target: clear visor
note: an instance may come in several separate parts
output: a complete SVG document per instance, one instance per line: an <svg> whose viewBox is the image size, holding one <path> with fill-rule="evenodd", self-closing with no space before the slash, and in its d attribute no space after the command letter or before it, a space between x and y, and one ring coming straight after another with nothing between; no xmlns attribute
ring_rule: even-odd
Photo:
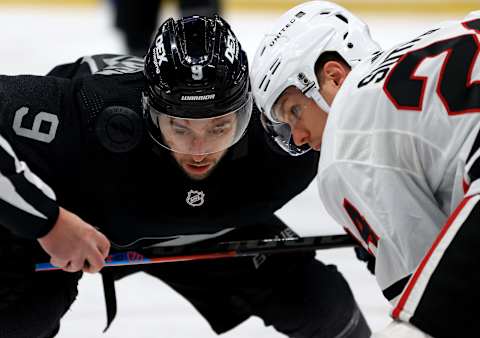
<svg viewBox="0 0 480 338"><path fill-rule="evenodd" d="M274 103L271 109L269 118L266 114L262 113L261 120L263 126L269 136L285 151L294 156L298 156L304 154L312 148L307 144L301 145L296 145L293 138L292 131L296 126L300 119L303 111L305 108L305 104L300 101L293 99L287 102L284 92ZM302 95L299 89L294 89L300 95Z"/></svg>
<svg viewBox="0 0 480 338"><path fill-rule="evenodd" d="M289 104L285 104L286 99L283 95L288 89L279 96L273 105L271 111L271 117L274 121L283 123L287 123L293 126L297 123L303 110L305 109L305 104L303 104L296 102ZM315 86L313 86L305 92L301 92L301 90L296 88L294 89L298 94L313 100L318 107L328 114L330 111L330 106L323 97Z"/></svg>
<svg viewBox="0 0 480 338"><path fill-rule="evenodd" d="M279 147L288 153L293 156L298 156L307 152L312 148L307 144L297 146L294 141L292 135L291 129L289 123L279 122L275 122L268 119L262 112L261 117L261 122L263 127L267 133L274 141Z"/></svg>
<svg viewBox="0 0 480 338"><path fill-rule="evenodd" d="M208 118L183 118L175 117L159 111L150 106L148 107L152 120L159 129L162 137L155 139L161 146L178 153L194 155L205 155L219 152L225 150L240 140L245 132L250 120L252 109L252 98L250 94L244 105L234 111L228 112L220 116Z"/></svg>

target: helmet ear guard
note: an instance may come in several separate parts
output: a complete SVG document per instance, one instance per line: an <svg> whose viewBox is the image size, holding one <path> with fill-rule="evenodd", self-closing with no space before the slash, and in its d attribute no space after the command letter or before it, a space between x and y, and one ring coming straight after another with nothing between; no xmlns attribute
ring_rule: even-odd
<svg viewBox="0 0 480 338"><path fill-rule="evenodd" d="M289 10L278 19L270 32L265 35L256 52L251 72L252 90L257 106L264 116L273 123L277 122L272 114L272 108L279 97L288 87L293 86L297 88L308 97L314 100L321 109L328 113L331 108L319 92L320 86L315 71L315 63L324 52L337 52L352 69L362 60L380 49L379 45L371 38L367 25L343 7L327 1L310 1L297 6ZM284 143L292 141L284 139ZM276 135L277 143L280 140Z"/></svg>
<svg viewBox="0 0 480 338"><path fill-rule="evenodd" d="M239 140L247 128L252 109L252 100L248 70L248 62L246 54L227 22L216 14L212 17L198 16L185 17L178 20L169 19L161 25L146 55L144 71L147 82L143 97L144 118L151 122L146 124L152 139L169 150L190 153L208 153L224 150ZM185 146L180 147L172 146L172 142L168 143L164 134L166 130L174 131L175 138L179 139L182 131L192 133L190 140L199 143L196 132L207 130L211 133L219 133L219 121L226 121L226 116L231 116L236 122L231 143L226 142L224 146L192 151Z"/></svg>

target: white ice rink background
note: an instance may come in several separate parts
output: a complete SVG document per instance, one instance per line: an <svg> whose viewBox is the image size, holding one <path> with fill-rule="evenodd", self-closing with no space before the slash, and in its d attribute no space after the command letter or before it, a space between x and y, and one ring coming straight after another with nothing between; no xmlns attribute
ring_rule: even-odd
<svg viewBox="0 0 480 338"><path fill-rule="evenodd" d="M80 8L0 7L0 74L44 74L55 65L76 60L80 56L98 53L124 53L122 41L112 25L112 17L107 5L96 8ZM151 338L156 337L179 338L207 338L216 336L205 321L190 304L160 281L143 274L138 274L117 283L118 315L107 334L102 333L105 323L105 309L101 281L98 275L86 275L80 283L78 299L62 321L62 327L58 338L128 338ZM383 327L389 322L389 305L384 299L364 264L355 258L352 249L318 251L317 257L327 263L336 264L346 277L369 323L375 331ZM314 182L309 188L279 211L279 216L301 235L311 235L341 233L341 228L334 223L325 212L316 194L316 187ZM373 15L360 15L370 26L373 37L385 48L410 38L422 32L433 23L449 18L455 20L460 15L448 17ZM229 19L235 32L251 58L262 34L278 14L266 13L259 14L235 13L226 13L225 17ZM273 329L265 327L259 318L252 318L221 337L228 338L246 338L259 337L263 338L284 337Z"/></svg>

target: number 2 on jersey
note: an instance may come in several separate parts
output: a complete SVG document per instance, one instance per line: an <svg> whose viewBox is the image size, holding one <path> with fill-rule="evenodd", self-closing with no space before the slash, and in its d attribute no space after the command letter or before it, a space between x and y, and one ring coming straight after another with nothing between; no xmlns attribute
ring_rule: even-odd
<svg viewBox="0 0 480 338"><path fill-rule="evenodd" d="M455 115L476 112L480 112L480 81L471 81L471 76L475 63L479 61L480 45L478 34L480 33L480 18L462 24L468 29L474 30L477 34L467 34L436 42L417 50L405 54L391 71L384 83L384 91L392 103L399 109L422 111L427 77L415 76L415 72L421 63L425 59L434 57L442 53L447 53L442 65L436 87L436 91L449 115Z"/></svg>

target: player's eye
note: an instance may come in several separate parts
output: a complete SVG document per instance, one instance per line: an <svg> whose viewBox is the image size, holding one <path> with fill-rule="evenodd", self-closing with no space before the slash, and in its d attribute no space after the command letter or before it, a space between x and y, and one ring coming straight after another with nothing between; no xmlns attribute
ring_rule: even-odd
<svg viewBox="0 0 480 338"><path fill-rule="evenodd" d="M189 133L189 129L179 124L174 122L175 121L171 121L171 127L174 133L178 135L185 135Z"/></svg>
<svg viewBox="0 0 480 338"><path fill-rule="evenodd" d="M227 132L231 129L232 125L231 123L227 122L228 123L224 123L214 126L210 131L211 134L216 136L220 136Z"/></svg>
<svg viewBox="0 0 480 338"><path fill-rule="evenodd" d="M296 123L301 117L302 109L300 105L294 105L290 108L287 118L288 118L288 122L292 123Z"/></svg>

